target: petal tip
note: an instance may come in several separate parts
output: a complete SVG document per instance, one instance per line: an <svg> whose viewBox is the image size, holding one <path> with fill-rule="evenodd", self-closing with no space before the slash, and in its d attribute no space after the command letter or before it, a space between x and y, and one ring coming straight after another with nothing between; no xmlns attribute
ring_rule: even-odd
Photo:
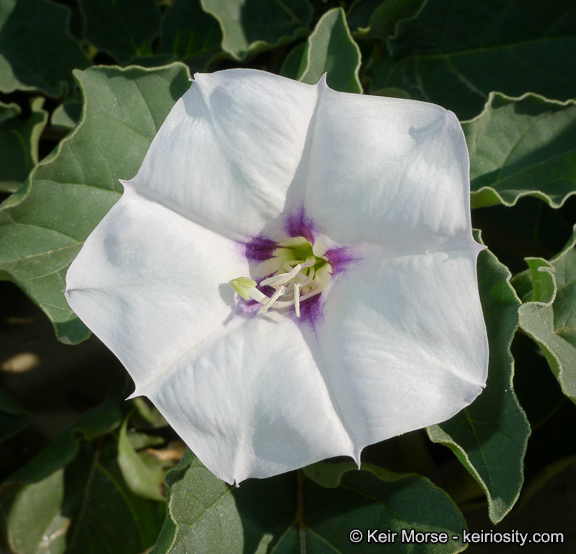
<svg viewBox="0 0 576 554"><path fill-rule="evenodd" d="M361 457L362 447L355 447L352 457L357 466L360 471L361 468Z"/></svg>
<svg viewBox="0 0 576 554"><path fill-rule="evenodd" d="M326 72L324 73L323 73L319 80L317 84L317 86L323 86L329 89L331 89L330 88L327 83L327 72Z"/></svg>

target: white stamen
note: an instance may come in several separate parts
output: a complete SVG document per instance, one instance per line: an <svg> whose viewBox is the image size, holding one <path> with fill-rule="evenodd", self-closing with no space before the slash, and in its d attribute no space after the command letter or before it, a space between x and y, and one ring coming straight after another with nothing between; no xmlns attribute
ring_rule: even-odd
<svg viewBox="0 0 576 554"><path fill-rule="evenodd" d="M314 289L303 295L298 299L303 301L308 299L319 294L324 290L323 286L312 283L315 287Z"/></svg>
<svg viewBox="0 0 576 554"><path fill-rule="evenodd" d="M275 288L288 282L294 278L300 271L302 267L299 263L288 273L278 274L268 278L261 281L260 285L263 286L267 285L275 287Z"/></svg>
<svg viewBox="0 0 576 554"><path fill-rule="evenodd" d="M303 281L298 284L302 288L312 283L314 277L315 271L312 267L309 271L308 275Z"/></svg>
<svg viewBox="0 0 576 554"><path fill-rule="evenodd" d="M284 285L280 285L279 287L265 304L258 310L257 314L262 314L267 312L267 311L274 303L280 296L282 296L286 287Z"/></svg>
<svg viewBox="0 0 576 554"><path fill-rule="evenodd" d="M297 318L301 318L301 302L322 293L330 279L332 273L330 265L321 258L313 255L303 258L284 261L280 266L285 272L276 274L261 281L258 285L251 278L241 277L231 281L231 285L244 300L253 299L261 304L257 314L265 314L270 308L281 309L293 307ZM270 286L275 290L270 298L257 289L263 286Z"/></svg>
<svg viewBox="0 0 576 554"><path fill-rule="evenodd" d="M294 298L295 312L297 317L299 318L300 316L300 285L296 283L294 285Z"/></svg>

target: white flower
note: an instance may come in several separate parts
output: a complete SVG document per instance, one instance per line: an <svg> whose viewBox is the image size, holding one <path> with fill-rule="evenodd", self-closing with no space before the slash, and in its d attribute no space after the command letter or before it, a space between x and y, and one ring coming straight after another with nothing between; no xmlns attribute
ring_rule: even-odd
<svg viewBox="0 0 576 554"><path fill-rule="evenodd" d="M340 93L329 89L322 79L315 87L256 70L229 70L197 75L189 91L176 104L154 140L139 172L126 186L122 197L91 235L67 274L67 298L73 310L120 359L136 383L135 395L147 395L212 473L230 483L252 477L267 477L337 455L350 455L358 462L363 446L446 420L471 403L486 384L488 349L476 278L476 259L481 248L472 238L469 202L469 161L463 133L455 116L441 107L423 102Z"/></svg>

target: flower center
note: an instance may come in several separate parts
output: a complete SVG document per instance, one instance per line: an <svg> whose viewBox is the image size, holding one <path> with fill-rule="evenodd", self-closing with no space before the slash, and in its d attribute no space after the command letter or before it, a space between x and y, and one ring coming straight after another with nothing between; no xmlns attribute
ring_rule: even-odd
<svg viewBox="0 0 576 554"><path fill-rule="evenodd" d="M232 288L244 299L252 299L261 304L257 314L266 313L270 308L281 309L294 306L296 316L300 318L300 307L301 303L321 293L329 282L332 275L332 268L329 262L324 258L314 254L312 245L303 237L297 237L286 242L279 243L274 255L274 260L278 268L277 272L259 283L247 277L240 277L231 281ZM261 290L264 286L272 289L272 294L268 295Z"/></svg>

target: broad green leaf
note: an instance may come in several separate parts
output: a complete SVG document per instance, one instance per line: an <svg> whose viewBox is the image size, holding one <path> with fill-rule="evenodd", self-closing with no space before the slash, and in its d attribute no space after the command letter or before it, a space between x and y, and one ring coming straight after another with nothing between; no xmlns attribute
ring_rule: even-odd
<svg viewBox="0 0 576 554"><path fill-rule="evenodd" d="M0 386L0 442L19 432L29 424L30 420L29 414L19 405L19 403L2 388Z"/></svg>
<svg viewBox="0 0 576 554"><path fill-rule="evenodd" d="M62 104L56 108L51 117L51 123L53 126L60 127L71 130L77 125L82 115L83 103L79 101L70 101Z"/></svg>
<svg viewBox="0 0 576 554"><path fill-rule="evenodd" d="M70 10L65 6L45 0L2 0L0 7L0 92L10 92L17 90L40 90L51 96L60 96L73 86L72 69L87 67L90 63L80 46L71 36L69 30Z"/></svg>
<svg viewBox="0 0 576 554"><path fill-rule="evenodd" d="M531 258L525 259L530 269L514 277L512 281L525 303L519 308L520 326L541 348L564 393L574 402L576 402L576 226L573 235L563 250L549 262L539 258Z"/></svg>
<svg viewBox="0 0 576 554"><path fill-rule="evenodd" d="M359 33L365 33L368 29L370 25L370 20L375 11L385 3L385 0L355 0L347 11L347 22L350 29L354 34Z"/></svg>
<svg viewBox="0 0 576 554"><path fill-rule="evenodd" d="M203 10L198 0L176 0L165 13L162 20L161 43L160 52L173 53L176 59L185 63L192 73L206 70L209 64L218 54L222 54L221 48L222 34L217 20Z"/></svg>
<svg viewBox="0 0 576 554"><path fill-rule="evenodd" d="M6 518L6 530L13 550L25 554L34 554L38 552L92 554L139 554L152 546L160 529L164 514L164 504L142 498L131 491L123 480L117 461L118 451L116 440L108 436L95 441L82 443L82 447L73 461L40 480L29 484L11 484L3 489L0 499Z"/></svg>
<svg viewBox="0 0 576 554"><path fill-rule="evenodd" d="M151 54L151 43L160 33L160 14L157 4L152 0L78 0L83 15L86 39L99 49L114 57L120 63L125 63L138 56L146 56Z"/></svg>
<svg viewBox="0 0 576 554"><path fill-rule="evenodd" d="M41 97L32 100L30 104L31 112L27 118L22 118L20 106L13 104L7 105L0 102L0 159L10 162L0 164L0 192L14 192L25 182L30 172L38 162L38 147L40 136L46 124L48 114L42 109L44 101Z"/></svg>
<svg viewBox="0 0 576 554"><path fill-rule="evenodd" d="M412 17L417 14L422 7L426 0L361 0L352 6L348 19L350 27L353 31L354 36L359 39L368 39L380 41L385 41L395 35L397 23L405 19Z"/></svg>
<svg viewBox="0 0 576 554"><path fill-rule="evenodd" d="M146 397L137 397L132 400L133 407L135 408L134 417L138 421L142 421L147 428L158 428L167 426L168 424L162 415Z"/></svg>
<svg viewBox="0 0 576 554"><path fill-rule="evenodd" d="M0 507L5 513L4 527L12 551L24 554L36 554L42 552L53 554L64 554L66 550L66 533L70 524L70 518L62 509L64 501L64 469L59 469L39 482L27 485L13 485L10 489L0 490Z"/></svg>
<svg viewBox="0 0 576 554"><path fill-rule="evenodd" d="M576 10L573 3L562 0L551 0L545 3L538 0L471 0L464 2L457 0L428 0L418 14L397 23L395 36L387 42L392 57L386 58L371 68L372 91L388 88L397 88L407 91L412 98L433 102L455 111L460 119L470 119L480 112L491 91L498 91L510 96L520 96L529 91L556 100L566 100L573 97L576 86L576 57L572 54L576 48Z"/></svg>
<svg viewBox="0 0 576 554"><path fill-rule="evenodd" d="M139 450L156 446L160 445L165 443L165 439L159 436L133 431L127 432L126 433L126 438L133 450Z"/></svg>
<svg viewBox="0 0 576 554"><path fill-rule="evenodd" d="M509 281L511 275L507 268L499 262L493 254L487 250L479 254L478 271L480 294L487 327L490 351L488 380L485 390L473 403L447 422L429 427L428 434L434 442L444 444L450 448L483 489L488 499L490 519L496 524L511 510L517 499L523 483L523 461L530 432L529 424L514 392L512 379L514 364L510 351L510 346L518 325L518 309L520 302Z"/></svg>
<svg viewBox="0 0 576 554"><path fill-rule="evenodd" d="M189 87L187 68L180 63L158 69L99 67L76 73L86 100L81 122L71 134L61 142L56 153L34 169L27 186L11 196L0 208L0 274L18 284L44 311L55 325L57 335L63 342L78 343L90 334L69 308L63 294L67 267L79 251L85 239L120 196L119 178L129 179L136 173L154 136L174 103Z"/></svg>
<svg viewBox="0 0 576 554"><path fill-rule="evenodd" d="M293 472L267 479L250 479L236 489L217 479L188 451L177 468L165 475L168 497L168 515L153 553L220 552L364 552L368 547L367 532L376 528L397 533L395 543L385 545L389 552L406 552L406 545L401 542L401 530L424 532L447 532L448 544L434 544L434 552L458 552L463 550L459 535L466 527L464 519L448 495L421 476L395 474L374 466L365 466L360 472L353 463L331 464L323 463L308 467L303 472ZM363 541L354 546L348 537L353 529L359 529L364 535ZM410 552L431 552L430 544L410 544Z"/></svg>
<svg viewBox="0 0 576 554"><path fill-rule="evenodd" d="M238 60L243 60L247 57L258 52L282 45L295 39L305 36L312 17L312 8L308 0L200 0L204 11L213 15L219 22L223 33L222 48Z"/></svg>
<svg viewBox="0 0 576 554"><path fill-rule="evenodd" d="M309 37L307 47L304 52L305 60L303 71L299 76L300 81L310 84L316 84L325 72L327 75L327 82L330 87L339 91L361 93L362 89L358 75L361 59L360 51L350 34L343 9L339 8L326 12L319 21L314 31Z"/></svg>
<svg viewBox="0 0 576 554"><path fill-rule="evenodd" d="M118 445L118 463L125 481L129 488L137 495L153 500L164 501L164 497L160 494L158 486L162 483L156 481L154 473L150 471L148 467L136 452L129 439L127 433L127 418L121 426Z"/></svg>
<svg viewBox="0 0 576 554"><path fill-rule="evenodd" d="M133 58L129 61L129 64L148 68L153 68L168 65L175 61L174 55L170 53L156 53L156 54L141 56L137 56Z"/></svg>
<svg viewBox="0 0 576 554"><path fill-rule="evenodd" d="M483 207L502 203L507 206L514 205L520 197L530 195L543 199L555 208L560 207L570 195L576 195L576 102L570 101L563 103L550 101L538 96L529 94L517 99L510 98L498 93L492 93L484 110L477 118L463 124L471 157L471 169L472 207Z"/></svg>
<svg viewBox="0 0 576 554"><path fill-rule="evenodd" d="M308 62L308 53L309 43L307 42L298 45L291 50L285 58L280 71L280 75L291 79L298 80L303 75L306 70Z"/></svg>

